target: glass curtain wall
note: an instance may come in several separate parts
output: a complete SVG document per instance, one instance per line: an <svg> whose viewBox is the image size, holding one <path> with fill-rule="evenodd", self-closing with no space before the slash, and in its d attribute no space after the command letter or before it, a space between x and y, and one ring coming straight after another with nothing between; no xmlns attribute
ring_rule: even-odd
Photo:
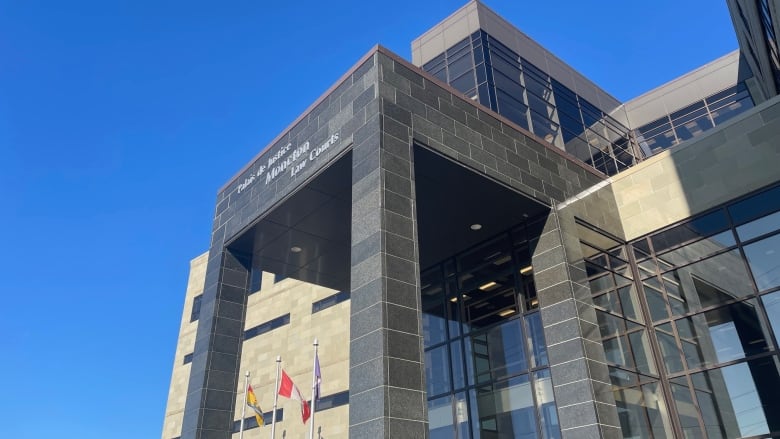
<svg viewBox="0 0 780 439"><path fill-rule="evenodd" d="M636 129L637 139L641 148L646 156L653 155L679 143L697 136L714 127L719 125L753 107L753 102L745 84L741 82L735 86L714 94L704 99L644 125Z"/></svg>
<svg viewBox="0 0 780 439"><path fill-rule="evenodd" d="M651 334L646 317L627 246L605 233L578 223L580 240L591 291L603 344L622 432L624 438L674 438L664 395L664 390L651 345Z"/></svg>
<svg viewBox="0 0 780 439"><path fill-rule="evenodd" d="M537 224L530 229L522 226L426 270L421 274L424 342L430 437L434 439L499 439L503 438L552 439L561 437L537 299L533 282L528 236L538 236L541 225Z"/></svg>
<svg viewBox="0 0 780 439"><path fill-rule="evenodd" d="M780 331L780 187L775 187L625 245L581 224L581 234L594 302L599 309L599 321L624 437L656 438L662 437L706 438L779 437L780 431L780 360L777 342Z"/></svg>
<svg viewBox="0 0 780 439"><path fill-rule="evenodd" d="M552 144L568 152L584 162L608 175L612 175L634 164L636 160L629 129L501 43L483 31L478 31L424 65L423 69L449 84L469 97L488 107Z"/></svg>

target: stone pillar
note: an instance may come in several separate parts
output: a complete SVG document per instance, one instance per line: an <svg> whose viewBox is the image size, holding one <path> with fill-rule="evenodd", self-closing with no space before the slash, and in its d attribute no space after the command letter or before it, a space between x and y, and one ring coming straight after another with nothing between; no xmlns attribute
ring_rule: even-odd
<svg viewBox="0 0 780 439"><path fill-rule="evenodd" d="M351 264L350 369L350 402L349 437L354 438L426 438L428 434L421 323L418 250L415 215L415 198L410 136L411 130L378 111L354 134L353 152ZM390 123L401 133L386 133L384 127Z"/></svg>
<svg viewBox="0 0 780 439"><path fill-rule="evenodd" d="M548 352L554 391L563 438L587 439L592 438L622 438L621 432L596 316L591 297L574 219L571 214L554 210L549 215L532 257L534 277L541 308L541 315Z"/></svg>
<svg viewBox="0 0 780 439"><path fill-rule="evenodd" d="M193 357L181 435L181 439L231 439L234 407L238 385L242 337L246 308L246 300L249 278L250 256L235 254L223 248L219 230L214 235L212 249L209 258Z"/></svg>

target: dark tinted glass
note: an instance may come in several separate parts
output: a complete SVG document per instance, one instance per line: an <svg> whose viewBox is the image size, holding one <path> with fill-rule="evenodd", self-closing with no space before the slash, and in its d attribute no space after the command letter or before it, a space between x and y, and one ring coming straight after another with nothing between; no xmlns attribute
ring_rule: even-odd
<svg viewBox="0 0 780 439"><path fill-rule="evenodd" d="M190 322L193 322L199 319L200 312L201 308L202 294L195 297L194 296L191 313L191 318Z"/></svg>
<svg viewBox="0 0 780 439"><path fill-rule="evenodd" d="M744 200L729 206L728 210L735 224L740 224L765 215L775 211L780 210L780 186L778 186L763 192Z"/></svg>
<svg viewBox="0 0 780 439"><path fill-rule="evenodd" d="M665 250L682 244L709 236L722 231L729 227L725 214L722 210L716 211L655 235L651 238L654 248L657 253L661 253Z"/></svg>
<svg viewBox="0 0 780 439"><path fill-rule="evenodd" d="M270 331L272 330L290 323L290 315L289 313L273 319L254 327L249 329L244 332L244 340L247 340Z"/></svg>
<svg viewBox="0 0 780 439"><path fill-rule="evenodd" d="M343 291L332 295L313 303L312 306L312 313L318 312L333 306L337 304L350 299L350 291Z"/></svg>

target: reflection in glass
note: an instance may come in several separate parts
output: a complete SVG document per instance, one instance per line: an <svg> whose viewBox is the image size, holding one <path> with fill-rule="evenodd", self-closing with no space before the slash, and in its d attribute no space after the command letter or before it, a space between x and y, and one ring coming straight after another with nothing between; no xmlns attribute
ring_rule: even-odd
<svg viewBox="0 0 780 439"><path fill-rule="evenodd" d="M447 338L446 329L447 322L444 305L444 289L440 280L436 279L439 271L427 272L421 276L422 288L422 322L424 338L424 345L427 347L443 342Z"/></svg>
<svg viewBox="0 0 780 439"><path fill-rule="evenodd" d="M780 286L780 234L779 234L743 247L757 286L760 291L775 287Z"/></svg>
<svg viewBox="0 0 780 439"><path fill-rule="evenodd" d="M698 410L696 405L693 400L688 387L678 384L671 384L672 394L676 409L677 416L686 439L695 439L704 438L701 428L698 421Z"/></svg>
<svg viewBox="0 0 780 439"><path fill-rule="evenodd" d="M707 367L766 352L769 348L767 340L756 311L756 304L753 300L734 304L691 317L675 321L682 343L689 368Z"/></svg>
<svg viewBox="0 0 780 439"><path fill-rule="evenodd" d="M768 317L775 336L776 341L780 340L780 291L779 291L762 296L762 300Z"/></svg>
<svg viewBox="0 0 780 439"><path fill-rule="evenodd" d="M472 402L477 408L479 415L479 421L474 423L474 438L508 438L535 439L539 438L536 425L536 413L532 389L528 375L522 375L503 382L477 388Z"/></svg>
<svg viewBox="0 0 780 439"><path fill-rule="evenodd" d="M656 327L656 337L660 347L661 353L665 367L668 373L673 373L683 371L683 365L680 353L680 350L677 345L672 330L671 323L667 323Z"/></svg>
<svg viewBox="0 0 780 439"><path fill-rule="evenodd" d="M740 224L760 217L775 211L780 210L780 186L775 187L745 199L728 207L728 210L735 224Z"/></svg>
<svg viewBox="0 0 780 439"><path fill-rule="evenodd" d="M426 351L425 356L426 382L428 396L434 396L450 391L449 360L447 350L447 344L434 349Z"/></svg>
<svg viewBox="0 0 780 439"><path fill-rule="evenodd" d="M461 393L454 395L449 395L428 401L428 415L430 439L450 439L454 437L464 438L468 438L468 420L469 416L465 393Z"/></svg>
<svg viewBox="0 0 780 439"><path fill-rule="evenodd" d="M466 376L464 372L463 357L461 347L461 340L456 340L450 344L451 362L453 378L452 376L453 385L455 389L463 388L466 384Z"/></svg>
<svg viewBox="0 0 780 439"><path fill-rule="evenodd" d="M774 358L762 358L760 359L695 374L691 376L699 403L702 408L707 427L720 432L723 437L746 437L763 434L780 428L780 419L777 414L780 409L780 399L776 393L780 382Z"/></svg>
<svg viewBox="0 0 780 439"><path fill-rule="evenodd" d="M686 310L693 311L720 304L726 301L732 301L753 294L753 289L740 254L737 250L733 250L698 262L676 270L675 275L679 281Z"/></svg>
<svg viewBox="0 0 780 439"><path fill-rule="evenodd" d="M515 319L480 334L470 336L474 366L474 383L482 383L511 376L527 370L527 363L525 351L521 320Z"/></svg>
<svg viewBox="0 0 780 439"><path fill-rule="evenodd" d="M553 392L553 387L549 369L544 369L534 373L534 385L536 400L536 405L539 415L541 426L542 437L545 439L559 439L561 436Z"/></svg>
<svg viewBox="0 0 780 439"><path fill-rule="evenodd" d="M780 229L780 212L775 212L775 213L753 221L736 228L741 241L743 242Z"/></svg>
<svg viewBox="0 0 780 439"><path fill-rule="evenodd" d="M661 386L657 381L642 386L624 387L614 387L614 394L622 432L624 438L661 438L672 437L672 433L670 421L666 415L667 411L664 400Z"/></svg>
<svg viewBox="0 0 780 439"><path fill-rule="evenodd" d="M530 358L529 358L531 367L539 367L548 365L546 345L544 338L540 314L539 312L526 316L526 322L528 330L528 337L531 343Z"/></svg>

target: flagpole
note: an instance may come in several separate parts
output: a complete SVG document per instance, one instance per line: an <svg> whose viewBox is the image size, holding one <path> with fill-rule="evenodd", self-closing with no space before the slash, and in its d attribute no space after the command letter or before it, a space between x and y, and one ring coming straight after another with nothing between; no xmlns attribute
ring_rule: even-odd
<svg viewBox="0 0 780 439"><path fill-rule="evenodd" d="M314 357L312 369L312 389L310 405L310 410L311 414L310 425L309 439L313 439L314 429L315 410L315 406L317 383L316 369L317 361L318 341L316 337L313 342L314 350Z"/></svg>
<svg viewBox="0 0 780 439"><path fill-rule="evenodd" d="M272 420L271 439L275 439L275 429L277 406L278 402L279 384L280 370L281 356L277 356L276 361L276 375L274 395L274 400L272 416Z"/></svg>
<svg viewBox="0 0 780 439"><path fill-rule="evenodd" d="M247 394L250 372L246 370L245 377L244 399L244 403L242 407L240 425L240 430L239 439L243 439L244 424L245 414L247 403Z"/></svg>

